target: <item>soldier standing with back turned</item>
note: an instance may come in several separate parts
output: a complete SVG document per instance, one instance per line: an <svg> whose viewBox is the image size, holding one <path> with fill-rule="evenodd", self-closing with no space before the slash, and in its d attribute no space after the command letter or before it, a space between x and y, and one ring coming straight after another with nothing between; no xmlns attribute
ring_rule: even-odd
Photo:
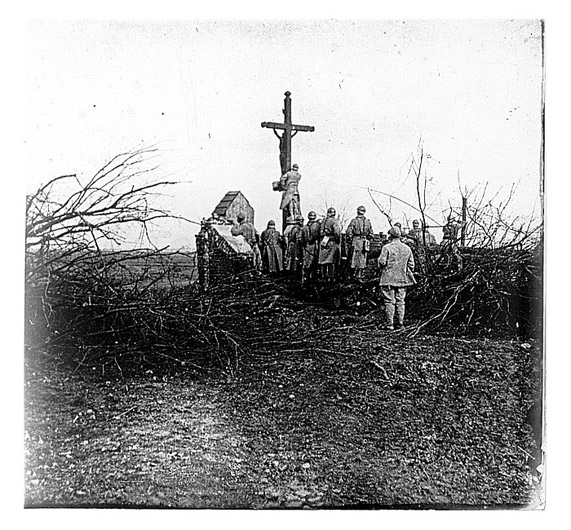
<svg viewBox="0 0 571 530"><path fill-rule="evenodd" d="M285 269L289 274L290 279L296 279L301 276L302 266L302 249L301 238L303 222L303 217L298 217L295 222L289 224L284 232L284 239L286 248L285 255Z"/></svg>
<svg viewBox="0 0 571 530"><path fill-rule="evenodd" d="M298 171L299 168L297 164L293 164L291 169L281 176L279 183L279 189L283 190L282 199L280 205L280 209L286 212L286 219L288 223L296 223L298 218L301 217L300 196L298 187L301 176Z"/></svg>
<svg viewBox="0 0 571 530"><path fill-rule="evenodd" d="M275 227L275 221L271 220L267 223L267 228L261 233L260 240L261 246L262 268L265 273L274 274L281 272L283 269L283 257L281 245L282 243L282 237Z"/></svg>
<svg viewBox="0 0 571 530"><path fill-rule="evenodd" d="M321 224L320 233L319 264L321 268L322 277L326 282L334 282L336 265L338 265L340 258L341 227L339 222L336 218L336 210L332 207L327 210L327 216Z"/></svg>
<svg viewBox="0 0 571 530"><path fill-rule="evenodd" d="M358 281L362 281L365 268L367 264L367 254L369 249L370 241L373 236L373 230L370 220L365 217L366 208L360 205L357 209L357 217L352 219L347 229L346 234L351 252L351 268L353 272L353 277Z"/></svg>
<svg viewBox="0 0 571 530"><path fill-rule="evenodd" d="M253 265L255 270L259 270L261 265L261 256L259 248L259 235L253 224L247 221L245 214L241 212L237 216L237 224L234 224L231 229L231 234L234 236L242 235L252 249L253 255Z"/></svg>
<svg viewBox="0 0 571 530"><path fill-rule="evenodd" d="M417 284L413 274L415 264L412 249L401 241L401 230L394 225L389 231L389 243L383 246L377 262L381 270L380 287L385 306L386 326L388 330L403 326L405 313L405 300L407 287Z"/></svg>
<svg viewBox="0 0 571 530"><path fill-rule="evenodd" d="M301 237L302 250L303 254L302 263L303 268L302 279L302 283L313 280L315 277L317 267L319 251L319 241L320 223L315 212L311 211L308 215L308 223L302 228Z"/></svg>

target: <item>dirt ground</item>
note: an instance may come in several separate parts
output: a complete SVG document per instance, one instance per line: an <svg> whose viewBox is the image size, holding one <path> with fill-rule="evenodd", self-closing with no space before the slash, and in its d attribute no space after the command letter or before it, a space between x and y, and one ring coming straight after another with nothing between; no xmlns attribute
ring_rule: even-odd
<svg viewBox="0 0 571 530"><path fill-rule="evenodd" d="M44 360L28 357L26 368L25 416L26 479L25 506L30 507L60 506L218 508L431 508L532 507L542 500L534 456L538 442L534 439L529 412L538 395L540 345L532 341L455 337L448 335L418 335L412 339L404 332L384 332L366 322L351 322L351 334L344 333L341 317L323 315L333 321L324 347L308 350L290 342L274 353L245 355L227 372L200 378L190 371L148 371L132 377L53 367Z"/></svg>

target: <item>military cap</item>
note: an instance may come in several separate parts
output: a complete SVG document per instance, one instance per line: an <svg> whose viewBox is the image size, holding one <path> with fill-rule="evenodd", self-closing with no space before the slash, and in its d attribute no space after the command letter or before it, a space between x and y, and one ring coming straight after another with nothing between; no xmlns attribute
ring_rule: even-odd
<svg viewBox="0 0 571 530"><path fill-rule="evenodd" d="M390 228L388 232L388 235L393 238L400 238L401 236L401 231L399 227L395 226L394 226Z"/></svg>

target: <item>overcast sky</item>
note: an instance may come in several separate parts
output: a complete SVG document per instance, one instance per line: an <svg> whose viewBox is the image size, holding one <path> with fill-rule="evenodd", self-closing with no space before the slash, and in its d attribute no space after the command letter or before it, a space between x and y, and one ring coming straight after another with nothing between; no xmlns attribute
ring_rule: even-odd
<svg viewBox="0 0 571 530"><path fill-rule="evenodd" d="M271 183L279 177L278 141L271 130L260 128L261 121L282 121L284 91L292 92L293 123L316 126L313 133L300 133L293 139L292 162L299 163L301 203L304 216L312 208L322 215L329 204L351 217L359 204L364 204L377 232L389 227L369 196L367 186L416 204L414 177L409 174L411 155L417 156L420 140L423 144L431 218L443 222L449 204L460 205L460 189L481 189L487 182L491 197L498 189L505 197L514 183L513 214L539 213L541 125L542 48L540 23L534 20L346 21L261 22L43 21L28 25L26 66L27 108L25 136L28 190L54 176L71 173L88 177L116 154L134 148L156 145L160 150L158 176L190 181L163 203L173 212L197 221L208 216L227 190L241 190L256 210L256 226L262 231L269 219L280 219L280 194L272 191ZM194 246L195 227L172 222L154 231L158 244ZM377 193L373 198L397 220L405 221L418 216L410 209Z"/></svg>

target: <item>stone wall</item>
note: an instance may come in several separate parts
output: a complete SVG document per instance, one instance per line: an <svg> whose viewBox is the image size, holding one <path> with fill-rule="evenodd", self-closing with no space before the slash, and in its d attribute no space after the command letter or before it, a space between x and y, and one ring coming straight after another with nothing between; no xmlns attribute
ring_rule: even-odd
<svg viewBox="0 0 571 530"><path fill-rule="evenodd" d="M253 267L253 261L251 249L245 242L242 236L234 237L226 235L225 231L229 231L229 225L218 225L205 222L196 238L198 274L200 285L205 288L229 279Z"/></svg>

